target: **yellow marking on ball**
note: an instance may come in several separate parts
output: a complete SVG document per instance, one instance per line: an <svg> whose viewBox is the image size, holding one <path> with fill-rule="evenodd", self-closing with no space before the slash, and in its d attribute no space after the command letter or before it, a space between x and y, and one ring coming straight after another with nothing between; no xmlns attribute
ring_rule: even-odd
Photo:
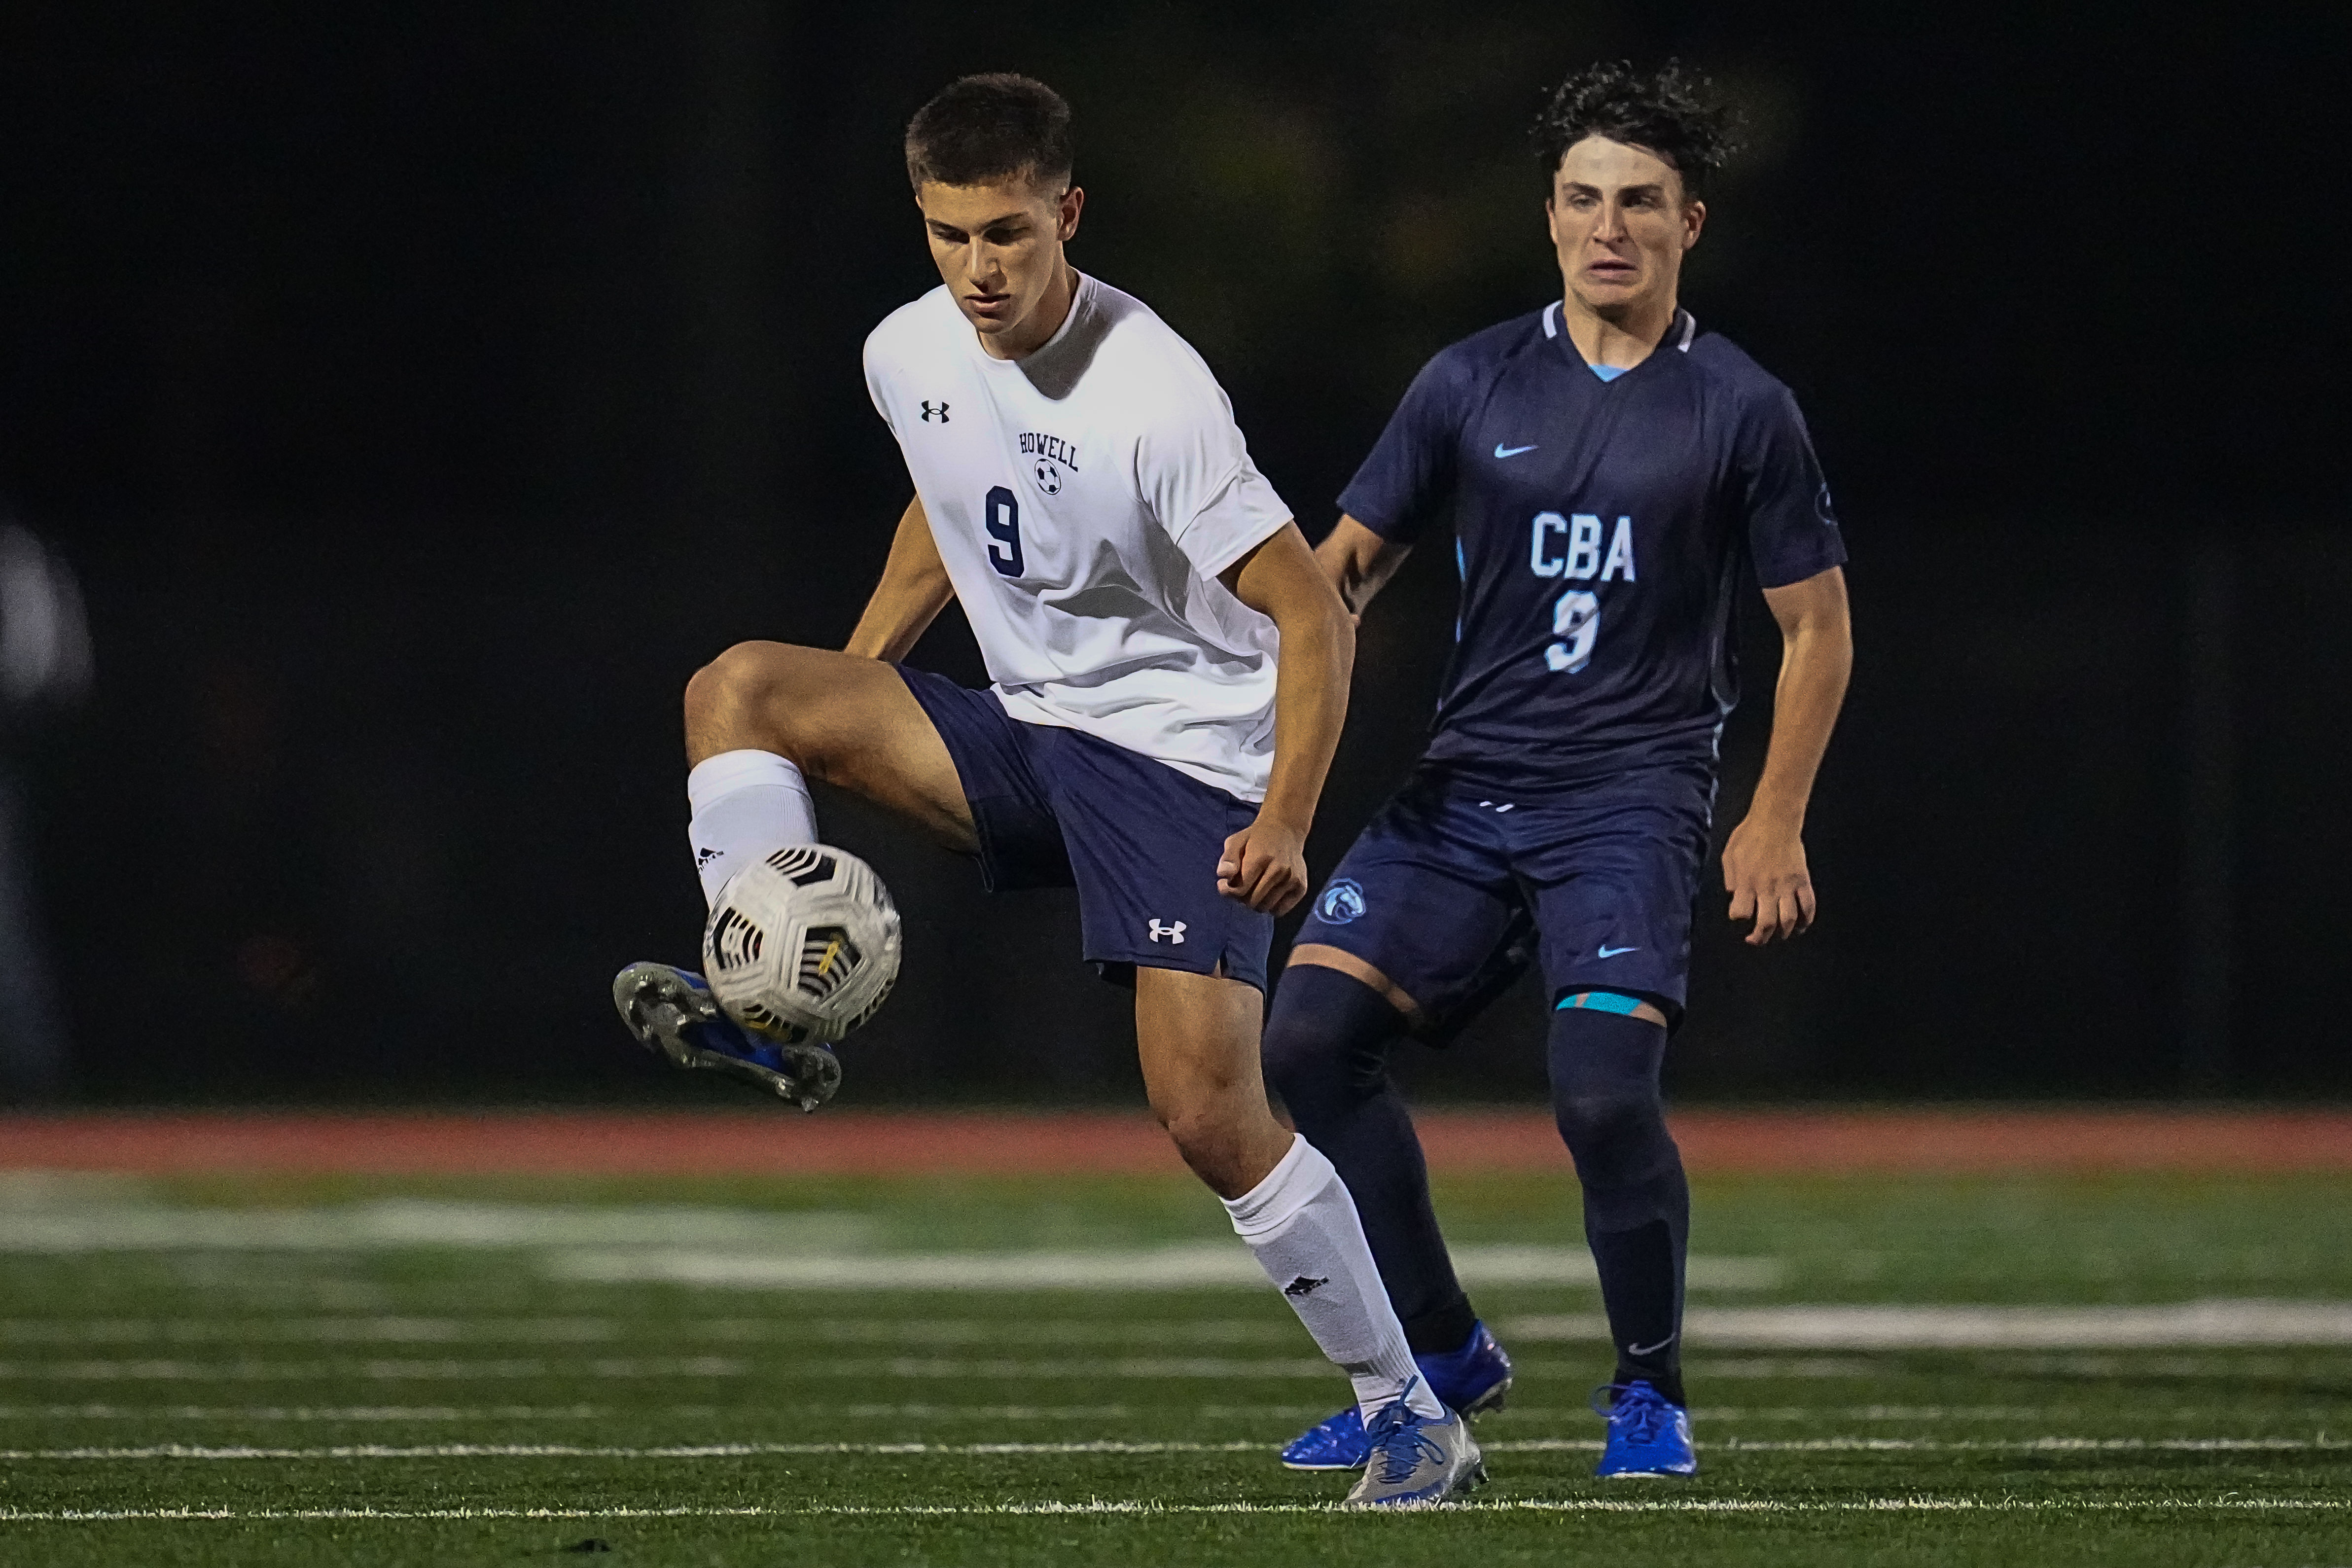
<svg viewBox="0 0 2352 1568"><path fill-rule="evenodd" d="M820 978L827 977L832 963L843 946L842 939L835 938L830 942L820 963L817 973Z"/></svg>

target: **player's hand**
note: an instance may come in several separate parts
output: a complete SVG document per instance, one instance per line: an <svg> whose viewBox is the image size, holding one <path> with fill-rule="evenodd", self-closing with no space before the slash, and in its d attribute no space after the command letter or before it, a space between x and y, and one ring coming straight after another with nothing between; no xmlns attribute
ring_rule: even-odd
<svg viewBox="0 0 2352 1568"><path fill-rule="evenodd" d="M1227 838L1218 866L1218 890L1260 912L1281 915L1298 904L1308 889L1304 853L1305 831L1261 815L1251 826Z"/></svg>
<svg viewBox="0 0 2352 1568"><path fill-rule="evenodd" d="M1730 896L1728 916L1735 923L1753 920L1753 927L1744 939L1748 945L1762 946L1778 938L1793 938L1807 930L1815 919L1816 902L1800 829L1796 825L1776 820L1760 820L1753 813L1732 832L1723 854L1724 882Z"/></svg>

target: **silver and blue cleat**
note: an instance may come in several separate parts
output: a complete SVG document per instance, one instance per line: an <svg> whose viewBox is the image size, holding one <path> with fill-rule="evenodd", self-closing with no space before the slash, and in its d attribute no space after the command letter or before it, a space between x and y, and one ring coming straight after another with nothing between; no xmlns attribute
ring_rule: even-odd
<svg viewBox="0 0 2352 1568"><path fill-rule="evenodd" d="M683 1069L716 1069L751 1081L810 1112L833 1097L842 1079L839 1059L829 1047L815 1042L788 1044L750 1033L722 1012L702 975L663 963L642 962L626 966L614 979L612 994L623 1020L642 1046Z"/></svg>
<svg viewBox="0 0 2352 1568"><path fill-rule="evenodd" d="M1630 1479L1688 1477L1696 1474L1697 1467L1690 1423L1685 1409L1670 1403L1646 1381L1635 1380L1628 1384L1607 1384L1595 1391L1594 1410L1608 1419L1608 1435L1601 1458L1595 1469L1596 1477ZM1609 1404L1600 1403L1602 1395L1611 1396Z"/></svg>
<svg viewBox="0 0 2352 1568"><path fill-rule="evenodd" d="M1415 1362L1432 1392L1448 1407L1469 1418L1503 1406L1512 1384L1513 1369L1507 1354L1481 1321L1475 1324L1465 1344L1456 1351L1417 1355ZM1358 1408L1352 1404L1298 1436L1280 1452L1282 1464L1298 1470L1351 1470L1365 1465L1370 1445Z"/></svg>
<svg viewBox="0 0 2352 1568"><path fill-rule="evenodd" d="M1402 1396L1377 1411L1365 1427L1368 1450L1364 1471L1348 1494L1346 1507L1434 1507L1468 1493L1487 1479L1482 1457L1465 1416L1450 1409L1436 1418L1419 1415Z"/></svg>

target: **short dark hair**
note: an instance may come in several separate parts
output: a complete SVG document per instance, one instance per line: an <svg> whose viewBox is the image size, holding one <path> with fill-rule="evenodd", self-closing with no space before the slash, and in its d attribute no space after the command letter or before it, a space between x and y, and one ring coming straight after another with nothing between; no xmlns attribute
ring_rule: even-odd
<svg viewBox="0 0 2352 1568"><path fill-rule="evenodd" d="M1626 61L1601 62L1570 76L1554 90L1532 128L1532 146L1543 167L1548 192L1566 151L1588 136L1597 135L1649 151L1672 164L1680 174L1686 196L1698 197L1708 178L1737 151L1737 119L1705 76L1673 59L1645 77Z"/></svg>
<svg viewBox="0 0 2352 1568"><path fill-rule="evenodd" d="M927 182L962 186L993 184L1020 176L1045 186L1067 184L1073 166L1070 107L1051 87L1021 74L999 72L965 76L950 83L917 111L906 129L905 153L910 182L919 188Z"/></svg>

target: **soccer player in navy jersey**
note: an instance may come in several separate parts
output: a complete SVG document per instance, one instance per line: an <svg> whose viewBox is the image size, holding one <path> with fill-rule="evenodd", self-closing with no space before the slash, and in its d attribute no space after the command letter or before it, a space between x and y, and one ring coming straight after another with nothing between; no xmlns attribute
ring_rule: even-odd
<svg viewBox="0 0 2352 1568"><path fill-rule="evenodd" d="M1537 958L1552 1000L1548 1051L1557 1121L1576 1168L1616 1361L1601 1475L1689 1475L1696 1469L1678 1362L1689 1193L1660 1100L1662 1057L1684 1010L1692 920L1711 832L1720 729L1737 697L1731 620L1743 567L1752 567L1785 644L1767 762L1748 811L1723 851L1730 914L1756 946L1801 934L1816 914L1801 828L1852 664L1842 537L1803 423L1789 390L1680 306L1678 273L1706 224L1703 185L1728 152L1727 118L1695 75L1675 65L1647 75L1612 63L1569 78L1536 126L1562 297L1445 348L1421 371L1339 502L1343 514L1317 556L1359 614L1417 542L1450 520L1463 583L1456 645L1425 755L1319 890L1277 991L1264 1043L1268 1074L1307 1139L1332 1160L1356 1197L1381 1274L1431 1386L1465 1414L1499 1405L1511 1368L1458 1284L1432 1208L1422 1152L1385 1062L1400 1037L1441 1043ZM1293 1468L1352 1468L1365 1449L1353 1408L1307 1431L1283 1454Z"/></svg>

